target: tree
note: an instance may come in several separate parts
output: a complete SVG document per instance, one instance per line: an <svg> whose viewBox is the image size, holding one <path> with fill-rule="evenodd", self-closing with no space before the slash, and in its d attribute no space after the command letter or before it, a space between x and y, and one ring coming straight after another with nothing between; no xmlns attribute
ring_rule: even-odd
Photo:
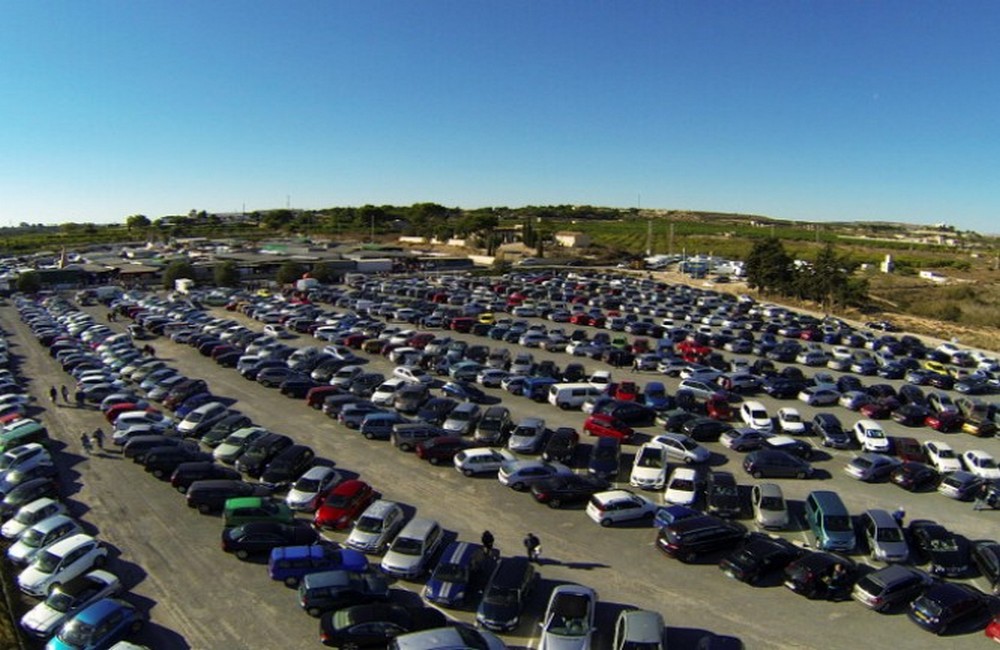
<svg viewBox="0 0 1000 650"><path fill-rule="evenodd" d="M781 242L776 238L770 237L754 244L753 248L747 258L745 264L747 281L750 288L756 288L765 294L771 292L783 293L789 291L794 285L795 272L791 258L785 250Z"/></svg>
<svg viewBox="0 0 1000 650"><path fill-rule="evenodd" d="M231 260L226 260L215 265L213 272L215 285L223 287L234 287L239 285L240 281L240 276L238 268L235 262Z"/></svg>
<svg viewBox="0 0 1000 650"><path fill-rule="evenodd" d="M287 261L280 266L277 273L277 280L279 284L292 284L303 277L304 269L300 264L292 261Z"/></svg>
<svg viewBox="0 0 1000 650"><path fill-rule="evenodd" d="M327 284L333 283L336 279L337 275L328 263L320 262L312 266L310 274L313 278L322 283Z"/></svg>
<svg viewBox="0 0 1000 650"><path fill-rule="evenodd" d="M163 278L163 286L168 289L174 289L176 279L186 278L191 279L195 278L195 272L191 263L185 260L176 260L169 263L164 271Z"/></svg>
<svg viewBox="0 0 1000 650"><path fill-rule="evenodd" d="M139 230L147 228L152 224L149 218L141 214L137 214L126 217L126 226L128 231Z"/></svg>
<svg viewBox="0 0 1000 650"><path fill-rule="evenodd" d="M35 271L27 271L19 275L16 284L18 291L25 293L37 293L41 288L41 280L39 274Z"/></svg>

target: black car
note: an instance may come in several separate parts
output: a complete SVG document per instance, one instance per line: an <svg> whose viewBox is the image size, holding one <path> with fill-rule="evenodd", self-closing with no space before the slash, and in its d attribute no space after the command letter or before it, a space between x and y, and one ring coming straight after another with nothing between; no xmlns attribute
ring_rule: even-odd
<svg viewBox="0 0 1000 650"><path fill-rule="evenodd" d="M257 372L256 381L263 386L270 388L277 388L284 382L293 378L303 377L294 371L282 362L283 365L264 368Z"/></svg>
<svg viewBox="0 0 1000 650"><path fill-rule="evenodd" d="M58 497L59 484L55 477L40 477L24 481L14 487L5 495L0 503L0 520L5 521L14 515L21 506L43 497Z"/></svg>
<svg viewBox="0 0 1000 650"><path fill-rule="evenodd" d="M687 421L696 419L698 415L689 410L681 408L676 408L660 413L657 417L657 423L662 424L666 432L679 432Z"/></svg>
<svg viewBox="0 0 1000 650"><path fill-rule="evenodd" d="M211 460L204 460L200 461L191 461L182 463L176 467L171 475L171 485L182 493L186 493L190 485L195 481L215 479L240 479L241 475L237 470L216 463Z"/></svg>
<svg viewBox="0 0 1000 650"><path fill-rule="evenodd" d="M793 591L810 599L843 600L849 597L859 572L856 564L846 557L832 553L819 551L808 553L786 566L784 585Z"/></svg>
<svg viewBox="0 0 1000 650"><path fill-rule="evenodd" d="M913 404L904 404L893 411L890 416L893 421L908 427L916 427L923 426L927 417L931 415L930 409L924 406Z"/></svg>
<svg viewBox="0 0 1000 650"><path fill-rule="evenodd" d="M279 391L284 395L296 399L304 399L309 390L321 384L304 375L294 374L279 384Z"/></svg>
<svg viewBox="0 0 1000 650"><path fill-rule="evenodd" d="M933 574L950 577L962 576L969 570L970 556L968 540L951 532L941 525L929 520L914 520L909 524L907 531L912 544L923 559L930 562L930 569Z"/></svg>
<svg viewBox="0 0 1000 650"><path fill-rule="evenodd" d="M269 462L285 449L295 444L291 438L282 434L270 433L252 442L244 453L237 459L235 466L237 470L252 477L259 477Z"/></svg>
<svg viewBox="0 0 1000 650"><path fill-rule="evenodd" d="M442 388L442 392L448 396L461 401L466 401L478 404L486 404L496 401L475 385L464 381L452 381L445 384Z"/></svg>
<svg viewBox="0 0 1000 650"><path fill-rule="evenodd" d="M989 611L988 601L985 595L968 585L945 582L941 582L932 586L921 596L915 599L910 605L907 614L911 621L924 629L939 635L944 633L956 623L980 617L985 618Z"/></svg>
<svg viewBox="0 0 1000 650"><path fill-rule="evenodd" d="M579 441L579 434L573 427L559 427L549 437L542 452L542 459L547 462L557 462L570 465L574 457L576 448Z"/></svg>
<svg viewBox="0 0 1000 650"><path fill-rule="evenodd" d="M427 422L438 426L442 425L448 415L458 404L456 400L445 397L434 397L424 402L417 412L416 417L418 420Z"/></svg>
<svg viewBox="0 0 1000 650"><path fill-rule="evenodd" d="M337 419L341 411L349 404L367 403L368 400L350 394L336 393L326 396L323 401L322 409L325 414L331 418Z"/></svg>
<svg viewBox="0 0 1000 650"><path fill-rule="evenodd" d="M643 404L633 401L611 400L595 409L595 413L603 413L611 416L631 427L646 427L655 424L657 414L655 410Z"/></svg>
<svg viewBox="0 0 1000 650"><path fill-rule="evenodd" d="M898 564L893 564L863 576L856 583L852 592L853 598L874 611L887 612L900 605L907 604L923 593L935 581L932 577L920 570Z"/></svg>
<svg viewBox="0 0 1000 650"><path fill-rule="evenodd" d="M762 384L762 390L768 395L777 399L790 399L796 397L800 391L808 385L805 380L790 379L778 376L766 378Z"/></svg>
<svg viewBox="0 0 1000 650"><path fill-rule="evenodd" d="M905 461L891 472L890 479L892 483L909 491L915 491L936 486L940 478L938 472L930 466L914 461Z"/></svg>
<svg viewBox="0 0 1000 650"><path fill-rule="evenodd" d="M971 549L971 557L982 575L988 582L993 593L1000 594L1000 543L990 540L974 542Z"/></svg>
<svg viewBox="0 0 1000 650"><path fill-rule="evenodd" d="M168 446L192 446L197 443L190 442L180 438L158 434L153 434L149 435L141 435L130 438L123 448L123 456L131 459L138 464L143 464L146 455L151 449Z"/></svg>
<svg viewBox="0 0 1000 650"><path fill-rule="evenodd" d="M789 564L804 555L805 551L785 539L759 533L751 533L736 551L720 561L719 568L728 576L745 583L754 584L772 572L781 571Z"/></svg>
<svg viewBox="0 0 1000 650"><path fill-rule="evenodd" d="M834 415L830 413L819 413L812 420L812 430L821 440L821 444L825 447L840 449L844 449L851 448L854 444L852 438L844 429L839 419Z"/></svg>
<svg viewBox="0 0 1000 650"><path fill-rule="evenodd" d="M308 574L304 576L298 587L299 602L309 615L319 617L323 612L340 609L352 606L388 600L390 592L388 580L383 574L370 570L362 571L334 570Z"/></svg>
<svg viewBox="0 0 1000 650"><path fill-rule="evenodd" d="M266 466L260 476L261 483L274 489L288 486L312 466L316 453L307 445L294 444L285 448L275 456Z"/></svg>
<svg viewBox="0 0 1000 650"><path fill-rule="evenodd" d="M728 423L708 417L698 417L685 422L681 428L681 431L693 439L699 442L712 442L717 441L722 434L733 428Z"/></svg>
<svg viewBox="0 0 1000 650"><path fill-rule="evenodd" d="M706 487L706 508L709 514L725 517L739 517L743 511L743 502L740 495L739 487L732 473L724 471L714 471L709 474Z"/></svg>
<svg viewBox="0 0 1000 650"><path fill-rule="evenodd" d="M589 475L604 479L614 479L619 473L621 461L621 442L615 437L598 437L594 443L590 452L587 466Z"/></svg>
<svg viewBox="0 0 1000 650"><path fill-rule="evenodd" d="M810 478L814 472L812 466L806 461L783 451L775 450L758 450L749 453L744 460L743 467L746 472L756 478L771 478L778 477L803 479Z"/></svg>
<svg viewBox="0 0 1000 650"><path fill-rule="evenodd" d="M143 458L144 469L157 478L169 477L177 466L185 462L209 460L209 456L197 448L181 445L176 446L167 446L155 447L147 451Z"/></svg>
<svg viewBox="0 0 1000 650"><path fill-rule="evenodd" d="M537 502L546 504L553 508L558 508L568 504L586 503L596 493L609 489L609 482L601 477L573 474L543 480L533 484L531 488L532 495Z"/></svg>
<svg viewBox="0 0 1000 650"><path fill-rule="evenodd" d="M767 437L762 441L762 450L774 450L784 452L806 461L811 460L815 451L811 444L805 441L784 435L777 435L779 436Z"/></svg>
<svg viewBox="0 0 1000 650"><path fill-rule="evenodd" d="M241 559L246 559L253 555L266 554L276 547L309 545L317 542L319 536L315 529L306 525L283 524L269 521L259 521L222 529L222 547L224 551L232 553Z"/></svg>
<svg viewBox="0 0 1000 650"><path fill-rule="evenodd" d="M533 563L525 556L513 556L501 559L489 580L476 612L476 623L487 629L504 632L513 630L519 626L521 615L538 581L538 575Z"/></svg>
<svg viewBox="0 0 1000 650"><path fill-rule="evenodd" d="M211 479L192 482L186 493L187 506L197 508L201 513L205 514L222 510L226 500L239 497L268 496L272 493L271 489L265 486L232 479Z"/></svg>
<svg viewBox="0 0 1000 650"><path fill-rule="evenodd" d="M201 437L201 442L210 447L215 447L222 443L231 433L241 428L247 427L252 425L252 420L247 416L241 413L234 413L224 417L213 425L211 429Z"/></svg>
<svg viewBox="0 0 1000 650"><path fill-rule="evenodd" d="M662 552L683 562L692 562L703 554L731 549L743 540L747 534L747 529L741 524L713 516L708 515L700 517L694 517L676 521L660 529L656 539L656 545Z"/></svg>
<svg viewBox="0 0 1000 650"><path fill-rule="evenodd" d="M370 398L377 387L385 382L385 376L380 373L363 373L351 380L348 390L349 393L358 397L366 399Z"/></svg>
<svg viewBox="0 0 1000 650"><path fill-rule="evenodd" d="M320 624L320 641L327 646L341 648L386 648L388 643L398 635L410 632L441 627L447 623L446 616L437 609L420 607L407 607L390 603L370 603L323 614Z"/></svg>

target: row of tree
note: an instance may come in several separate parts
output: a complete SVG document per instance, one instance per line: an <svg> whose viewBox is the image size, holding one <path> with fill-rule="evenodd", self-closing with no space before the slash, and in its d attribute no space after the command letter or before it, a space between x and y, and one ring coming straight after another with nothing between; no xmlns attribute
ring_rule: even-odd
<svg viewBox="0 0 1000 650"><path fill-rule="evenodd" d="M776 238L767 238L756 243L745 261L745 268L748 286L764 294L815 301L828 311L834 307L861 306L867 301L868 284L866 279L854 277L857 264L837 255L832 244L828 243L818 251L815 259L811 261L796 261L785 249L781 241Z"/></svg>

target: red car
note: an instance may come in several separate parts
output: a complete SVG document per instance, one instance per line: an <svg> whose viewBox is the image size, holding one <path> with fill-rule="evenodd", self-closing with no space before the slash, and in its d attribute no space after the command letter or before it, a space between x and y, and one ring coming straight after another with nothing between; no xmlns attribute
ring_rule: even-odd
<svg viewBox="0 0 1000 650"><path fill-rule="evenodd" d="M423 349L429 342L435 338L435 334L424 332L422 333L418 333L409 338L407 342L409 346L420 349Z"/></svg>
<svg viewBox="0 0 1000 650"><path fill-rule="evenodd" d="M623 441L628 441L634 434L633 429L623 423L619 420L607 414L593 414L588 417L583 426L583 430L590 435L601 437L613 437Z"/></svg>
<svg viewBox="0 0 1000 650"><path fill-rule="evenodd" d="M431 464L436 465L444 463L451 464L454 456L458 452L471 447L473 443L465 438L454 436L440 436L417 443L415 450L417 457L426 460Z"/></svg>
<svg viewBox="0 0 1000 650"><path fill-rule="evenodd" d="M314 518L314 527L321 528L343 530L350 526L355 518L361 514L378 496L371 486L360 480L352 479L339 484L325 499L315 513Z"/></svg>
<svg viewBox="0 0 1000 650"><path fill-rule="evenodd" d="M925 424L929 427L940 432L952 432L959 431L965 422L961 415L953 411L946 410L926 417Z"/></svg>
<svg viewBox="0 0 1000 650"><path fill-rule="evenodd" d="M919 441L911 437L892 437L893 450L896 456L904 461L911 461L926 464L928 463L927 455Z"/></svg>
<svg viewBox="0 0 1000 650"><path fill-rule="evenodd" d="M865 418L876 420L888 418L891 414L891 410L888 405L880 401L876 401L862 405L859 411Z"/></svg>
<svg viewBox="0 0 1000 650"><path fill-rule="evenodd" d="M308 391L305 398L308 405L315 409L321 409L326 398L331 395L338 394L343 392L339 386L327 385L321 385L313 388Z"/></svg>
<svg viewBox="0 0 1000 650"><path fill-rule="evenodd" d="M629 381L623 381L617 385L614 395L615 399L622 401L637 401L639 394L639 389L635 382Z"/></svg>
<svg viewBox="0 0 1000 650"><path fill-rule="evenodd" d="M151 413L157 410L151 407L145 408L136 403L128 402L116 404L108 408L104 413L105 419L113 425L121 414L129 411L144 410Z"/></svg>
<svg viewBox="0 0 1000 650"><path fill-rule="evenodd" d="M353 333L344 338L343 343L346 346L352 349L360 349L366 340L372 338L363 333Z"/></svg>

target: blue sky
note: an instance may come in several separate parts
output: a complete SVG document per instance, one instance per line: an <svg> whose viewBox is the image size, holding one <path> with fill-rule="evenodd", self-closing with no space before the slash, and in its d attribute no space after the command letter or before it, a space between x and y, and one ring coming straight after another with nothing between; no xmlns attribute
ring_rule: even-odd
<svg viewBox="0 0 1000 650"><path fill-rule="evenodd" d="M360 1L50 0L0 3L0 145L0 224L78 221L113 222L139 212L154 217L200 209L219 212L291 207L432 202L461 207L575 204L741 212L804 220L896 220L937 223L996 233L1000 207L1000 4L993 2L866 1L774 2L769 1L371 0Z"/></svg>

